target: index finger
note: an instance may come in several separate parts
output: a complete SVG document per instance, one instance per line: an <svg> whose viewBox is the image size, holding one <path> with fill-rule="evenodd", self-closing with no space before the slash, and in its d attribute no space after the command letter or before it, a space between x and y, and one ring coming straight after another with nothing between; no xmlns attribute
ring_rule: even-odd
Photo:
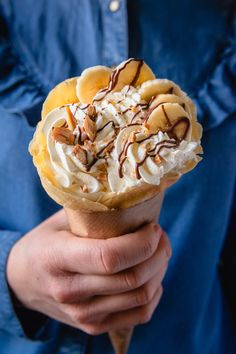
<svg viewBox="0 0 236 354"><path fill-rule="evenodd" d="M136 232L108 239L101 239L81 238L73 235L69 237L61 252L63 265L68 271L86 274L113 274L134 266L144 261L153 255L158 245L162 232L161 228L153 223L151 223L136 231Z"/></svg>

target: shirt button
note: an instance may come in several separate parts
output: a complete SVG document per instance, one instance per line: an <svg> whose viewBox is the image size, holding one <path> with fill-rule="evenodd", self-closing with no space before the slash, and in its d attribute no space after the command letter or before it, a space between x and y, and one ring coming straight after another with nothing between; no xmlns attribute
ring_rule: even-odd
<svg viewBox="0 0 236 354"><path fill-rule="evenodd" d="M112 0L109 5L109 8L111 12L115 12L119 10L120 6L120 2L117 0Z"/></svg>

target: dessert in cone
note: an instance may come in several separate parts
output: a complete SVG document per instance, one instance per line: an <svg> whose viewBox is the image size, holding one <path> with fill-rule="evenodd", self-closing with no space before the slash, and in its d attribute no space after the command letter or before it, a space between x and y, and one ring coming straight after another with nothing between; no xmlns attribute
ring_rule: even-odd
<svg viewBox="0 0 236 354"><path fill-rule="evenodd" d="M202 131L201 125L197 122L195 106L189 97L172 81L165 79L157 79L151 70L142 60L131 58L117 66L114 70L104 66L97 66L84 70L81 76L66 80L55 87L49 94L43 106L41 118L29 148L43 186L49 195L66 210L72 232L81 237L106 238L126 234L153 220L157 220L160 211L164 190L174 183L185 173L194 168L201 159L198 154L203 152L200 143ZM133 329L127 328L121 331L113 331L110 335L116 354L126 354Z"/></svg>
<svg viewBox="0 0 236 354"><path fill-rule="evenodd" d="M115 209L107 211L95 211L93 213L78 209L73 209L65 207L71 229L74 234L84 237L101 238L115 237L120 235L124 235L137 229L143 225L158 219L163 199L163 193L159 193L150 199L126 209ZM125 328L121 330L110 331L109 336L116 354L125 354L127 352L133 331L133 327Z"/></svg>

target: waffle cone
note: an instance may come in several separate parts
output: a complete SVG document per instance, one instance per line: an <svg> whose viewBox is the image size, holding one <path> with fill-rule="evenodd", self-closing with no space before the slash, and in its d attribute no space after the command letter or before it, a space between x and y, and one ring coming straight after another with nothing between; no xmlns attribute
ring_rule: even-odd
<svg viewBox="0 0 236 354"><path fill-rule="evenodd" d="M81 210L80 206L71 208L65 207L71 229L73 233L81 237L101 238L104 239L121 235L131 232L133 232L140 227L158 218L159 216L163 199L163 193L158 193L153 197L126 209L117 209L102 211L97 211L91 212L91 210ZM133 328L132 327L119 330L109 332L109 336L116 354L126 354L129 346L130 341L132 336Z"/></svg>
<svg viewBox="0 0 236 354"><path fill-rule="evenodd" d="M126 354L128 351L129 345L132 338L133 330L135 329L132 327L128 327L130 328L125 328L121 330L111 331L109 332L109 336L113 347L115 352L115 354Z"/></svg>

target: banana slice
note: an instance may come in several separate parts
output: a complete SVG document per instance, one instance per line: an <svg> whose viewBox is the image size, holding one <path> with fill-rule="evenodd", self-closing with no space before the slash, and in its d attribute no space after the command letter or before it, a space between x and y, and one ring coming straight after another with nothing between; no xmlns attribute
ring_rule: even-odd
<svg viewBox="0 0 236 354"><path fill-rule="evenodd" d="M165 79L157 79L147 82L143 83L140 89L140 93L141 97L147 101L149 101L153 96L156 97L152 102L150 107L155 107L153 106L161 101L161 100L169 102L177 102L181 104L185 104L185 109L189 114L193 120L197 121L197 115L196 108L192 100L188 97L186 93L180 89L180 87L173 82L169 80Z"/></svg>
<svg viewBox="0 0 236 354"><path fill-rule="evenodd" d="M109 82L112 71L110 68L103 66L94 66L83 71L81 76L77 83L76 89L76 93L78 98L80 102L85 103L91 103L94 97L98 91L104 88L106 88Z"/></svg>
<svg viewBox="0 0 236 354"><path fill-rule="evenodd" d="M174 126L172 131L176 135L178 139L182 140L183 136L188 141L191 137L191 132L192 128L191 125L191 121L186 111L177 103L167 103L159 106L153 110L149 117L147 121L148 129L149 127L150 132L156 132L159 130L163 131L167 130L172 126ZM187 120L180 120L178 124L178 118L186 117L189 121L189 127L187 126L188 122ZM187 130L187 134L185 134L186 128Z"/></svg>
<svg viewBox="0 0 236 354"><path fill-rule="evenodd" d="M173 94L159 94L153 101L150 106L150 109L154 109L156 107L160 106L161 104L172 103L176 103L180 105L187 113L187 117L189 118L191 122L192 130L191 139L194 141L199 141L202 135L202 126L197 121L197 117L196 110L195 106L190 98L184 94L180 97ZM150 122L148 118L149 124Z"/></svg>
<svg viewBox="0 0 236 354"><path fill-rule="evenodd" d="M142 60L138 60L137 58L136 65L136 70L134 74L135 74L133 81L133 86L135 87L139 86L144 82L149 80L153 80L156 78L155 75L148 65ZM134 58L133 60L135 60Z"/></svg>
<svg viewBox="0 0 236 354"><path fill-rule="evenodd" d="M42 112L42 119L44 119L48 113L54 109L66 104L70 104L74 103L79 102L78 98L76 95L76 84L79 79L79 77L75 77L66 80L60 83L52 90L51 90L46 99L43 105Z"/></svg>
<svg viewBox="0 0 236 354"><path fill-rule="evenodd" d="M159 94L152 102L150 105L150 107L151 109L161 104L162 103L177 103L183 107L185 109L187 109L185 100L183 98L173 94Z"/></svg>
<svg viewBox="0 0 236 354"><path fill-rule="evenodd" d="M147 64L141 60L132 58L128 60L123 62L115 68L112 75L112 79L113 79L111 83L112 91L119 91L126 85L138 86L142 84L144 82L148 80L152 80L156 78L154 74Z"/></svg>
<svg viewBox="0 0 236 354"><path fill-rule="evenodd" d="M177 96L181 97L184 95L180 88L173 82L169 80L165 79L157 79L153 80L150 80L143 83L140 88L139 92L141 96L141 98L149 102L152 97L161 94L173 94Z"/></svg>
<svg viewBox="0 0 236 354"><path fill-rule="evenodd" d="M193 113L192 108L192 107L189 103L190 99L188 100L187 101L185 96L180 97L176 95L172 94L159 94L153 101L150 105L150 109L152 110L162 104L171 103L176 103L180 105L187 113L188 116L192 118L190 119L196 120L196 112L194 111Z"/></svg>

